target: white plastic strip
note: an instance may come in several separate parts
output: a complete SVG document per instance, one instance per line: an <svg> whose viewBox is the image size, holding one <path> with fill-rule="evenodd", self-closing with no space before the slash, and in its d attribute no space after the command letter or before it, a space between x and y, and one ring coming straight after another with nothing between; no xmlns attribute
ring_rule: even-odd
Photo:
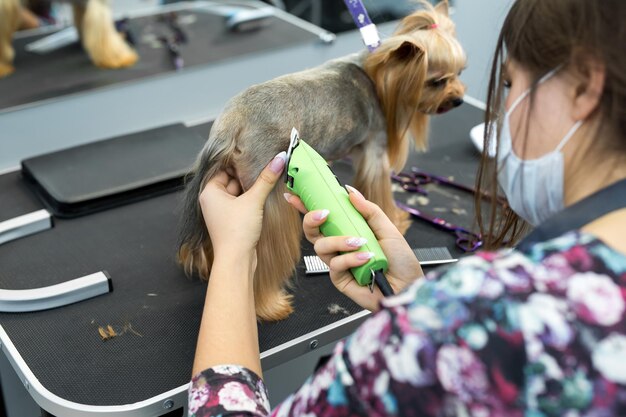
<svg viewBox="0 0 626 417"><path fill-rule="evenodd" d="M55 33L33 42L26 45L25 48L28 52L32 52L40 54L45 54L71 44L78 42L79 38L78 32L74 26L70 26Z"/></svg>
<svg viewBox="0 0 626 417"><path fill-rule="evenodd" d="M475 98L471 96L465 95L464 97L464 101L469 104L481 110L486 110L486 104L482 101Z"/></svg>
<svg viewBox="0 0 626 417"><path fill-rule="evenodd" d="M376 46L380 45L380 37L377 29L374 24L370 24L359 29L365 44L369 47Z"/></svg>
<svg viewBox="0 0 626 417"><path fill-rule="evenodd" d="M45 230L52 228L52 219L50 214L47 210L43 209L8 220L0 222L0 245L10 241Z"/></svg>
<svg viewBox="0 0 626 417"><path fill-rule="evenodd" d="M0 289L0 312L29 312L49 309L67 305L108 293L111 287L109 279L104 271L99 272L65 282L45 287L32 289L12 290Z"/></svg>

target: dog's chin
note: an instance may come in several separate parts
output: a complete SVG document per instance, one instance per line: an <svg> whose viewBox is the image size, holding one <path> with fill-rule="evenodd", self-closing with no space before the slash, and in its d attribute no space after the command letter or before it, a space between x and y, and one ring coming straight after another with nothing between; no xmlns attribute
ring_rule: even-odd
<svg viewBox="0 0 626 417"><path fill-rule="evenodd" d="M442 106L438 108L437 109L435 113L440 115L448 112L454 108L453 106Z"/></svg>
<svg viewBox="0 0 626 417"><path fill-rule="evenodd" d="M454 106L448 105L442 105L442 106L435 108L420 109L419 112L425 115L431 116L438 115L446 113L454 108Z"/></svg>

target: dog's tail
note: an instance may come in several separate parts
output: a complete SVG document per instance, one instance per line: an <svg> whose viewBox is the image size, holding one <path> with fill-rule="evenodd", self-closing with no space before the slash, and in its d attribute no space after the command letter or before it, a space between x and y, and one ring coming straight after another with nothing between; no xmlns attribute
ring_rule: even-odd
<svg viewBox="0 0 626 417"><path fill-rule="evenodd" d="M198 157L194 166L186 179L186 189L183 203L182 220L182 226L179 234L178 249L178 260L187 275L192 275L196 270L203 279L208 279L211 265L213 260L213 251L203 217L199 201L199 196L209 179L213 178L219 171L229 167L235 146L235 140L215 140L216 135L213 131L208 141Z"/></svg>
<svg viewBox="0 0 626 417"><path fill-rule="evenodd" d="M186 193L183 204L182 225L179 237L177 258L188 276L196 272L204 279L208 280L214 256L213 247L203 217L199 201L199 196L207 182L221 170L226 170L238 175L244 191L250 188L259 174L251 167L259 165L254 156L243 153L237 148L237 138L241 135L240 126L246 124L238 121L221 124L218 119L214 124L209 140L200 154L191 173L188 177ZM268 197L265 204L261 236L257 245L257 267L254 279L254 289L256 313L260 319L273 321L286 318L292 311L291 297L285 290L300 258L300 246L302 230L299 213L284 201L283 194L286 190L284 184L277 184ZM248 172L241 177L236 167L248 167Z"/></svg>
<svg viewBox="0 0 626 417"><path fill-rule="evenodd" d="M11 72L13 69L14 50L11 43L12 41L13 33L18 29L20 22L20 0L0 0L0 76L6 75Z"/></svg>

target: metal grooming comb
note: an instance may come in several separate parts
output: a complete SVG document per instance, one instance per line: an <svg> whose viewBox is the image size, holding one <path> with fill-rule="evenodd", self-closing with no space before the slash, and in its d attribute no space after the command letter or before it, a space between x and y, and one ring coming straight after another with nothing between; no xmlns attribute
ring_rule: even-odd
<svg viewBox="0 0 626 417"><path fill-rule="evenodd" d="M434 247L430 248L421 248L413 249L413 251L422 266L427 266L451 263L459 261L457 259L453 258L449 251L446 247ZM306 275L329 273L329 267L317 256L313 255L311 256L304 256L304 261L306 269Z"/></svg>

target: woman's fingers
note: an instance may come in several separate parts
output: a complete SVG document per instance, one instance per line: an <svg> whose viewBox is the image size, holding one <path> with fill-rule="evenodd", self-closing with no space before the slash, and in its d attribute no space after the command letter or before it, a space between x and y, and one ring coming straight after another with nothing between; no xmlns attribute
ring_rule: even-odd
<svg viewBox="0 0 626 417"><path fill-rule="evenodd" d="M372 258L373 254L362 249L367 242L366 239L358 237L325 237L317 239L314 245L315 252L330 268L332 277L334 282L338 276L341 282L347 276L352 279L349 269L360 266L366 263ZM345 252L342 254L338 253Z"/></svg>
<svg viewBox="0 0 626 417"><path fill-rule="evenodd" d="M212 178L208 181L203 191L209 189L216 189L220 190L225 191L229 194L234 196L238 196L242 192L239 182L225 171L221 170Z"/></svg>
<svg viewBox="0 0 626 417"><path fill-rule="evenodd" d="M387 238L392 238L403 237L396 227L379 206L365 199L363 195L351 186L347 185L350 200L353 205L361 214L368 223L370 227L379 240Z"/></svg>
<svg viewBox="0 0 626 417"><path fill-rule="evenodd" d="M314 251L320 256L332 255L341 252L349 252L357 250L367 243L366 239L359 237L337 236L339 237L326 237L318 239L314 244Z"/></svg>
<svg viewBox="0 0 626 417"><path fill-rule="evenodd" d="M297 209L300 213L305 214L308 212L308 211L304 205L304 204L298 196L290 194L291 193L284 193L284 196L287 202L293 207Z"/></svg>
<svg viewBox="0 0 626 417"><path fill-rule="evenodd" d="M205 187L205 188L210 187L218 188L222 189L226 188L226 187L231 179L231 177L224 170L220 170L215 176L208 181Z"/></svg>
<svg viewBox="0 0 626 417"><path fill-rule="evenodd" d="M303 224L303 228L306 239L310 242L314 244L320 238L324 236L321 233L319 228L326 220L329 214L329 211L325 209L321 210L317 210L309 212L304 216Z"/></svg>
<svg viewBox="0 0 626 417"><path fill-rule="evenodd" d="M242 191L242 188L239 182L239 181L232 177L231 177L226 186L226 190L229 194L233 196L237 196L241 195Z"/></svg>
<svg viewBox="0 0 626 417"><path fill-rule="evenodd" d="M254 183L246 193L248 195L255 200L262 206L270 193L281 178L281 174L284 169L286 161L286 152L283 151L276 155L265 167L261 172Z"/></svg>
<svg viewBox="0 0 626 417"><path fill-rule="evenodd" d="M352 252L338 255L330 259L329 267L332 273L339 273L349 271L349 269L363 265L369 261L374 255L370 252Z"/></svg>

